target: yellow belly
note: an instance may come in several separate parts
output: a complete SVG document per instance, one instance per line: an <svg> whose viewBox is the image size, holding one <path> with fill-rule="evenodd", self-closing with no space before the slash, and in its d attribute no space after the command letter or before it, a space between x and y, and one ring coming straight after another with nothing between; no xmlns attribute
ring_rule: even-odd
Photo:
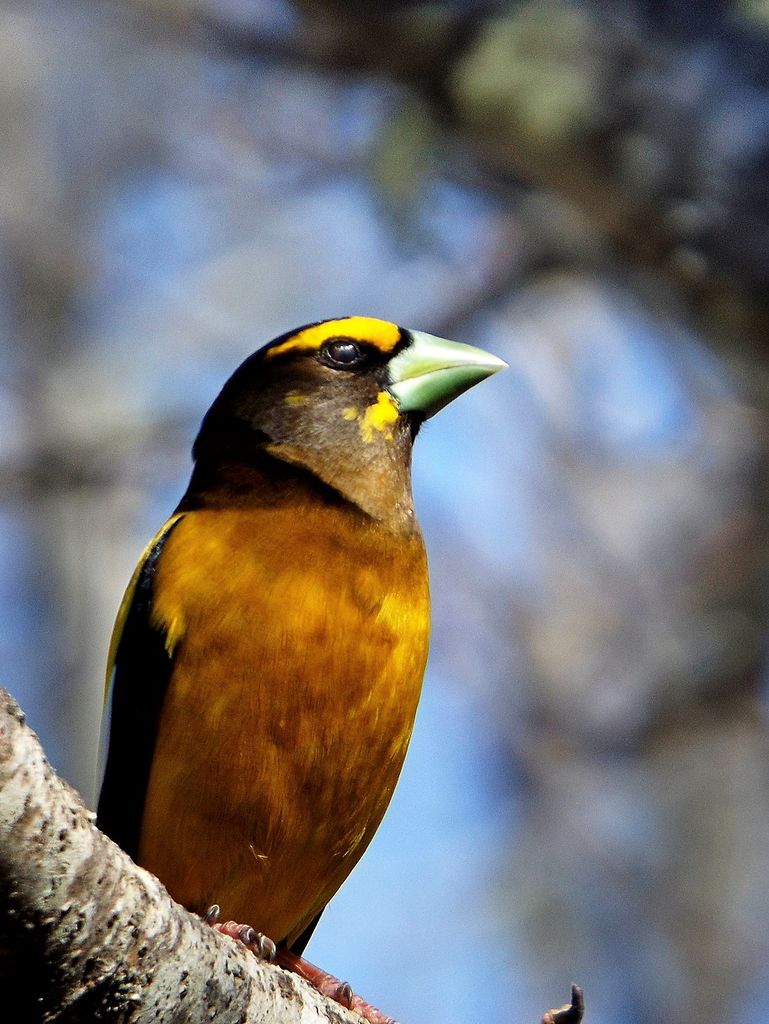
<svg viewBox="0 0 769 1024"><path fill-rule="evenodd" d="M293 941L328 901L365 850L389 803L409 742L427 654L429 615L426 562L420 537L395 537L373 524L349 531L341 509L323 508L288 517L285 508L189 512L170 535L159 562L154 589L154 619L167 633L175 662L160 721L141 832L139 861L160 877L176 900L197 911L219 902L225 915L251 924L277 941Z"/></svg>

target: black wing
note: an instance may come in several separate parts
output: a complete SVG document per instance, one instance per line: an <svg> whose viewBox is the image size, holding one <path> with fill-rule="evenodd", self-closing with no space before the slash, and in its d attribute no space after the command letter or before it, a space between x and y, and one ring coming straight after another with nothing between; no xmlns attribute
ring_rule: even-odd
<svg viewBox="0 0 769 1024"><path fill-rule="evenodd" d="M154 576L157 563L165 543L182 516L177 514L165 524L147 548L126 593L114 629L108 669L108 685L111 691L111 719L105 771L97 809L97 825L133 858L137 859L140 831L160 713L173 665L172 658L167 651L165 634L151 624Z"/></svg>

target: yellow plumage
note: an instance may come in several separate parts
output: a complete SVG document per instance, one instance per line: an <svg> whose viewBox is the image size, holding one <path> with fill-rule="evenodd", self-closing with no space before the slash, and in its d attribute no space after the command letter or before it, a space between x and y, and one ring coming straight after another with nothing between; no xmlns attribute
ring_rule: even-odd
<svg viewBox="0 0 769 1024"><path fill-rule="evenodd" d="M252 925L278 943L287 957L301 951L315 920L365 850L389 803L408 747L427 655L429 627L428 569L411 497L411 447L423 418L504 364L483 352L362 316L309 325L283 336L250 357L230 378L203 421L194 449L195 468L183 501L143 554L118 616L110 657L112 728L98 815L100 826L162 881L177 900L200 913L216 902L226 915Z"/></svg>
<svg viewBox="0 0 769 1024"><path fill-rule="evenodd" d="M186 514L167 541L156 572L154 621L173 641L174 665L160 721L139 846L139 861L162 878L176 900L201 911L216 901L238 920L249 921L277 941L292 942L317 915L363 853L388 804L408 746L427 653L429 610L425 556L419 535L403 538L366 524L355 511L304 507L291 517L273 509L200 511Z"/></svg>

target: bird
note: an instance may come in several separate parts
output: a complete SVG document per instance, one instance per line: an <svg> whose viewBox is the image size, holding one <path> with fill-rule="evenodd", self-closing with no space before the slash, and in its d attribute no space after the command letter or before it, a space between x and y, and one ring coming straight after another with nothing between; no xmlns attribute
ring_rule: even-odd
<svg viewBox="0 0 769 1024"><path fill-rule="evenodd" d="M409 744L428 654L430 611L427 560L410 488L412 445L423 422L463 392L507 365L489 352L374 318L354 315L319 321L282 334L247 358L227 381L205 416L193 447L193 473L180 503L145 548L118 612L108 660L106 762L97 813L97 825L137 862L157 876L177 902L204 916L214 904L234 920L250 922L278 948L299 958L324 908L365 851L390 802Z"/></svg>

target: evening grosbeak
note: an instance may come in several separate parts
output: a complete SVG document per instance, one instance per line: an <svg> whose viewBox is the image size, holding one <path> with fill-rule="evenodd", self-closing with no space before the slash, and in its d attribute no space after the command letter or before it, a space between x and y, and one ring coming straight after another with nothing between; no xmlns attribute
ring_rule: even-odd
<svg viewBox="0 0 769 1024"><path fill-rule="evenodd" d="M282 335L252 355L231 376L207 413L194 445L192 479L176 510L149 543L129 585L113 631L108 676L111 724L97 824L140 864L156 874L177 901L200 914L216 902L228 916L252 923L282 949L300 954L323 909L362 855L388 807L409 743L427 657L430 616L426 556L411 497L411 446L422 422L468 388L506 365L476 348L363 316L317 322Z"/></svg>

